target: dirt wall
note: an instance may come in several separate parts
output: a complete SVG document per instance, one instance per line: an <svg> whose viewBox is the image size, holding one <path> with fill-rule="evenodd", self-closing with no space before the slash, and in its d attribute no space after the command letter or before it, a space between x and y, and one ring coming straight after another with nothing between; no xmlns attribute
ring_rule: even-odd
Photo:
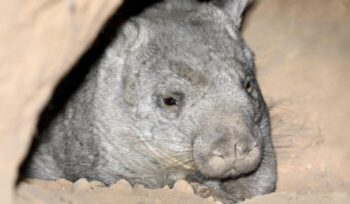
<svg viewBox="0 0 350 204"><path fill-rule="evenodd" d="M273 121L273 138L277 153L278 161L278 191L317 192L350 191L350 128L349 124L350 120L350 71L349 67L350 47L350 0L336 0L332 1L322 0L260 0L251 12L247 20L244 35L256 54L258 74L262 90L270 105L275 107L271 110Z"/></svg>
<svg viewBox="0 0 350 204"><path fill-rule="evenodd" d="M94 38L105 20L115 11L121 0L101 0L97 1L79 0L66 0L62 1L50 0L22 1L18 0L0 0L0 46L0 94L1 98L0 103L0 193L1 203L10 203L13 187L17 172L17 168L25 154L35 126L38 115L49 96L56 83L87 47Z"/></svg>

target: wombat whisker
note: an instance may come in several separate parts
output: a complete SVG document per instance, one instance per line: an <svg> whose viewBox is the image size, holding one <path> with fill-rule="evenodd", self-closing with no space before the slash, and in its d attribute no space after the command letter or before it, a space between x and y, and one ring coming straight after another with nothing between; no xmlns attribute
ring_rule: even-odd
<svg viewBox="0 0 350 204"><path fill-rule="evenodd" d="M271 127L272 129L276 129L282 127L284 125L284 121L281 119L277 120L275 120L271 125Z"/></svg>
<svg viewBox="0 0 350 204"><path fill-rule="evenodd" d="M288 137L291 138L289 137L294 137L294 135L290 134L274 134L272 135L280 138L284 138Z"/></svg>
<svg viewBox="0 0 350 204"><path fill-rule="evenodd" d="M289 145L287 146L274 146L276 150L281 149L288 149L292 147L293 146Z"/></svg>
<svg viewBox="0 0 350 204"><path fill-rule="evenodd" d="M145 142L149 142L152 140L150 139L146 139L148 140L144 140L140 141L142 140L136 141L138 140L130 141L125 142L130 145L144 144Z"/></svg>
<svg viewBox="0 0 350 204"><path fill-rule="evenodd" d="M187 160L189 161L185 161L180 164L172 165L167 167L164 171L170 171L174 169L180 168L184 168L188 170L193 170L195 169L194 160Z"/></svg>
<svg viewBox="0 0 350 204"><path fill-rule="evenodd" d="M166 172L170 172L174 170L175 169L180 168L184 168L188 170L194 170L195 168L194 161L193 159L183 160L180 164L171 164L164 168L158 169L156 170L158 171L153 171L152 174L164 175Z"/></svg>
<svg viewBox="0 0 350 204"><path fill-rule="evenodd" d="M192 149L188 150L172 150L172 152L179 153L192 153L193 152L192 147L188 146Z"/></svg>
<svg viewBox="0 0 350 204"><path fill-rule="evenodd" d="M173 123L175 122L170 121L174 126L177 130L185 136L187 136L184 138L189 139L188 141L192 140L191 139L191 137L185 133L184 134L183 130L181 130L178 126Z"/></svg>
<svg viewBox="0 0 350 204"><path fill-rule="evenodd" d="M278 100L272 100L267 103L267 107L269 111L271 111L276 108L279 107L279 108L284 106L281 106L285 103L286 99L280 99Z"/></svg>

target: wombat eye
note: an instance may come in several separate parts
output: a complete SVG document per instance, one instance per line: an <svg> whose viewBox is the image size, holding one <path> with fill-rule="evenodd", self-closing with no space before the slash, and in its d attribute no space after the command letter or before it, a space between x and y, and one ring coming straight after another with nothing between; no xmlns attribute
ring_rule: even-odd
<svg viewBox="0 0 350 204"><path fill-rule="evenodd" d="M163 103L168 106L172 106L177 105L179 104L178 100L173 97L165 97L167 98L163 98Z"/></svg>
<svg viewBox="0 0 350 204"><path fill-rule="evenodd" d="M182 101L184 97L183 93L179 93L177 92L175 93L170 93L163 95L161 95L159 96L158 105L164 109L168 111L178 111L180 108L182 104Z"/></svg>

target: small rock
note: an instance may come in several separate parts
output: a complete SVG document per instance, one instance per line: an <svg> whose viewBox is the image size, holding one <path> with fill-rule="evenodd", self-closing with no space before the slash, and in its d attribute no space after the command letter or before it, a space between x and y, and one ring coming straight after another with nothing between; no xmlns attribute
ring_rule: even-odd
<svg viewBox="0 0 350 204"><path fill-rule="evenodd" d="M118 180L115 184L114 184L110 186L110 190L111 189L124 192L130 192L132 191L132 187L129 183L129 182L123 179Z"/></svg>
<svg viewBox="0 0 350 204"><path fill-rule="evenodd" d="M56 179L57 184L59 184L63 189L67 189L71 188L73 183L70 181L66 179L62 178L57 180Z"/></svg>
<svg viewBox="0 0 350 204"><path fill-rule="evenodd" d="M142 185L140 184L135 184L133 189L136 190L142 190L146 188Z"/></svg>
<svg viewBox="0 0 350 204"><path fill-rule="evenodd" d="M188 194L194 194L193 188L192 187L187 181L183 180L178 180L180 181L177 181L174 185L172 189L178 192L180 192Z"/></svg>
<svg viewBox="0 0 350 204"><path fill-rule="evenodd" d="M169 186L167 185L165 185L162 189L166 190L170 190Z"/></svg>
<svg viewBox="0 0 350 204"><path fill-rule="evenodd" d="M74 181L73 187L73 191L85 191L90 190L90 185L88 181L84 178L82 178L80 179L75 182Z"/></svg>
<svg viewBox="0 0 350 204"><path fill-rule="evenodd" d="M308 164L304 167L309 170L312 169L312 165L310 164Z"/></svg>
<svg viewBox="0 0 350 204"><path fill-rule="evenodd" d="M209 196L209 197L205 199L209 202L214 202L214 198L211 196Z"/></svg>
<svg viewBox="0 0 350 204"><path fill-rule="evenodd" d="M101 188L105 187L104 183L103 183L99 181L93 180L95 181L91 181L90 184L91 189L94 189Z"/></svg>

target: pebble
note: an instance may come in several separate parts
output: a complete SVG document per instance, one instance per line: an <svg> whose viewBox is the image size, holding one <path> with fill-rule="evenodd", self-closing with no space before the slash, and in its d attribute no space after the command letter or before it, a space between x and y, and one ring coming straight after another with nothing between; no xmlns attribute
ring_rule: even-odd
<svg viewBox="0 0 350 204"><path fill-rule="evenodd" d="M142 185L140 184L135 184L133 188L135 190L142 190L146 188Z"/></svg>
<svg viewBox="0 0 350 204"><path fill-rule="evenodd" d="M310 164L306 164L305 168L309 170L313 169L312 168L312 165Z"/></svg>
<svg viewBox="0 0 350 204"><path fill-rule="evenodd" d="M72 190L75 191L86 191L90 190L90 185L88 181L84 178L82 178L80 179L75 182L74 181L73 188Z"/></svg>
<svg viewBox="0 0 350 204"><path fill-rule="evenodd" d="M93 189L96 189L105 187L104 183L103 183L99 181L93 180L95 181L91 181L90 183L90 187Z"/></svg>
<svg viewBox="0 0 350 204"><path fill-rule="evenodd" d="M118 180L115 184L114 184L110 186L110 190L111 189L118 191L127 192L131 192L133 190L132 187L129 182L123 179Z"/></svg>
<svg viewBox="0 0 350 204"><path fill-rule="evenodd" d="M188 194L194 194L194 191L192 187L187 181L183 180L178 180L180 181L177 181L174 185L172 189L178 192L180 192Z"/></svg>
<svg viewBox="0 0 350 204"><path fill-rule="evenodd" d="M72 187L73 183L70 181L66 179L62 178L57 180L56 179L57 184L58 184L64 189L70 189Z"/></svg>
<svg viewBox="0 0 350 204"><path fill-rule="evenodd" d="M209 197L205 199L209 202L214 202L214 198L211 196L209 196Z"/></svg>

